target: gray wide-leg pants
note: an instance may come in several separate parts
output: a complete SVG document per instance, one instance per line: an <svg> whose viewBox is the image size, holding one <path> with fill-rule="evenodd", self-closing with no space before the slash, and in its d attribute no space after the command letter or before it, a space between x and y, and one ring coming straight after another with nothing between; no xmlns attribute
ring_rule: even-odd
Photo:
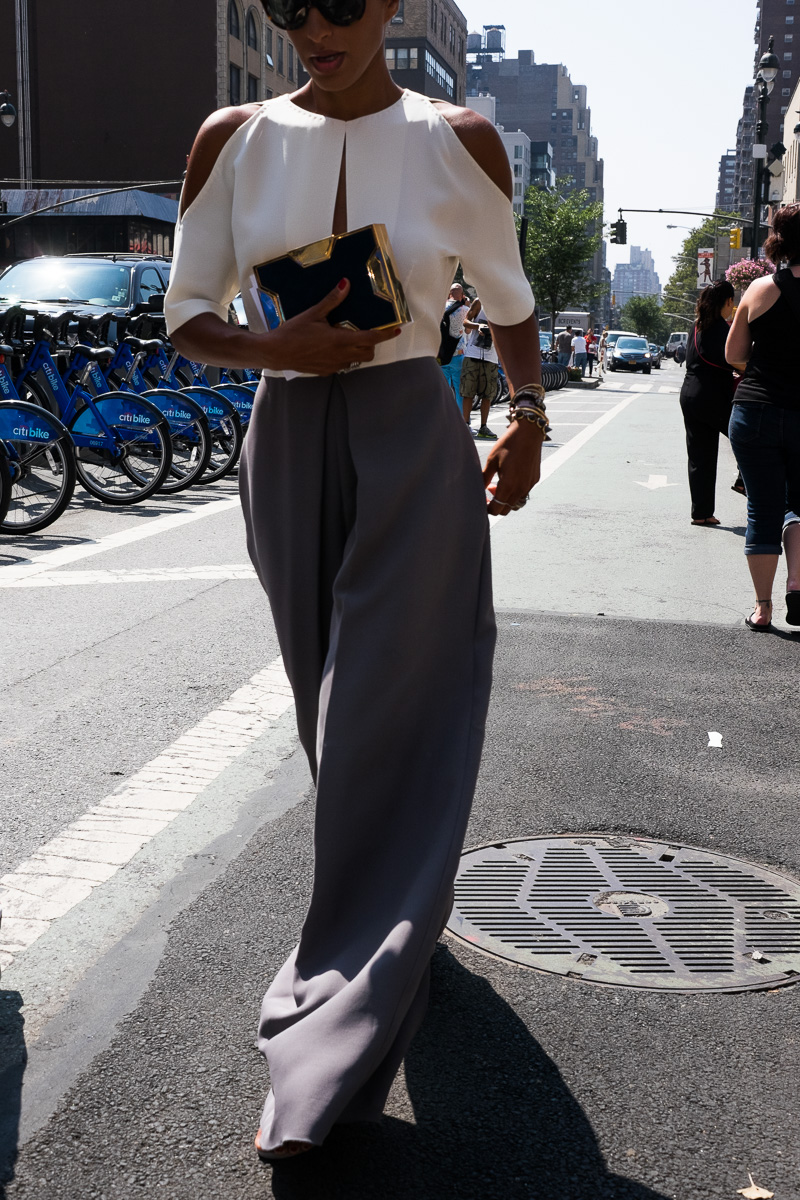
<svg viewBox="0 0 800 1200"><path fill-rule="evenodd" d="M299 943L270 986L263 1003L258 1044L269 1061L272 1088L262 1116L260 1145L269 1151L288 1139L321 1143L336 1122L379 1120L395 1073L426 1011L429 961L452 904L452 889L476 781L490 691L495 636L486 505L475 446L435 360L426 358L324 378L262 381L242 459L241 488L250 555L270 601L288 676L295 692L299 733L317 784L314 889Z"/></svg>

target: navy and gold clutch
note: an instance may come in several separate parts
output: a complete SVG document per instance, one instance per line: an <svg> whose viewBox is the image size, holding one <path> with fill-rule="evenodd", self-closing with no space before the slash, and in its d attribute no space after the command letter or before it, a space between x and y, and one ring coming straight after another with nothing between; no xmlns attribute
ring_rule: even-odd
<svg viewBox="0 0 800 1200"><path fill-rule="evenodd" d="M252 295L269 331L319 303L344 277L350 281L350 293L328 317L330 324L361 330L380 330L412 321L385 225L375 224L348 233L335 235L289 252L281 257L254 267Z"/></svg>

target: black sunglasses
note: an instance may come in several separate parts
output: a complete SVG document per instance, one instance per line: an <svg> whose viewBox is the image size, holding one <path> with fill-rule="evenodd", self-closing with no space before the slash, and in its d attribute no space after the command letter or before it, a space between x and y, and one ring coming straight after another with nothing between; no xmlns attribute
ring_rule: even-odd
<svg viewBox="0 0 800 1200"><path fill-rule="evenodd" d="M278 27L285 30L298 30L305 24L311 7L316 7L325 20L336 26L347 26L361 19L365 13L366 0L313 0L313 4L306 0L265 0L265 6L268 17Z"/></svg>

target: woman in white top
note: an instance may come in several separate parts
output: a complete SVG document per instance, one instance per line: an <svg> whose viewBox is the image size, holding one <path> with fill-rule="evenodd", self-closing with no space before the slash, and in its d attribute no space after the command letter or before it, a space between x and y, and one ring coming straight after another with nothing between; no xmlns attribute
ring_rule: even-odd
<svg viewBox="0 0 800 1200"><path fill-rule="evenodd" d="M301 939L264 997L259 1035L272 1080L255 1145L263 1159L282 1158L320 1144L336 1122L379 1120L391 1082L425 1010L430 959L452 903L452 888L476 779L490 688L494 637L486 499L475 449L436 362L442 302L460 260L480 289L510 381L521 390L517 419L493 449L483 479L500 478L489 512L504 515L521 506L538 478L544 422L536 416L540 367L533 297L519 263L506 153L493 127L477 114L397 88L385 65L384 36L399 0L265 0L268 16L290 35L312 81L292 96L214 113L202 127L190 157L166 310L172 342L186 356L217 364L264 369L242 461L241 489L250 555L267 592L296 701L299 733L317 785L314 887ZM414 321L400 330L361 333L331 324L348 282L315 307L266 334L227 324L227 304L256 265L308 242L374 222L386 224Z"/></svg>

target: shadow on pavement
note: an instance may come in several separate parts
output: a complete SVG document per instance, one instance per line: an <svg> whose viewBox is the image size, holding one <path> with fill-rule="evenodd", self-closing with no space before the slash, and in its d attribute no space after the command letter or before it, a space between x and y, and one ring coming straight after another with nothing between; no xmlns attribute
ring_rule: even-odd
<svg viewBox="0 0 800 1200"><path fill-rule="evenodd" d="M406 1081L416 1120L415 1125L389 1117L379 1126L338 1127L322 1149L273 1168L272 1191L277 1200L359 1200L392 1196L414 1197L418 1200L533 1200L537 1197L561 1197L565 1200L667 1200L663 1194L608 1171L589 1121L554 1065L513 1010L483 978L470 973L441 945L434 956L431 1001L428 1016L405 1061Z"/></svg>
<svg viewBox="0 0 800 1200"><path fill-rule="evenodd" d="M16 991L0 992L0 1200L6 1196L6 1186L14 1177L14 1168L17 1157L23 1080L27 1059L24 1035L24 1019L20 1011L23 1004L22 996Z"/></svg>

